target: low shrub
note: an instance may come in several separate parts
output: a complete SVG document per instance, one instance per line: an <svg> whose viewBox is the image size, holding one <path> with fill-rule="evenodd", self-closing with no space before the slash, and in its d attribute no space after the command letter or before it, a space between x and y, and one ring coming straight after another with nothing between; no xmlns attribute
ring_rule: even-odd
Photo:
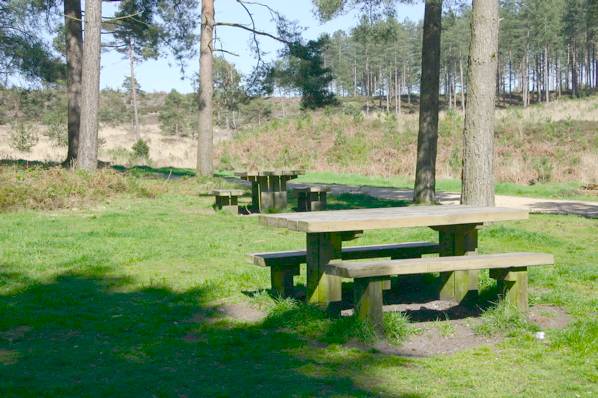
<svg viewBox="0 0 598 398"><path fill-rule="evenodd" d="M49 210L79 206L86 203L101 201L116 195L127 194L139 197L154 197L160 190L159 186L150 187L137 178L121 174L112 170L99 170L94 173L67 170L59 167L48 168L36 167L22 169L15 167L2 167L0 171L0 211L7 211L21 209L38 209Z"/></svg>
<svg viewBox="0 0 598 398"><path fill-rule="evenodd" d="M11 148L21 152L30 152L33 146L37 144L39 140L38 132L33 124L25 122L19 120L12 124L9 134L9 145Z"/></svg>

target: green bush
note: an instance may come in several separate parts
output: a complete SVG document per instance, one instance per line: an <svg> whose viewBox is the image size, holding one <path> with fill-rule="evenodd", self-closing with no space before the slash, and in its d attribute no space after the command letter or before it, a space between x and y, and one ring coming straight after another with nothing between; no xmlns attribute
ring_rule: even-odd
<svg viewBox="0 0 598 398"><path fill-rule="evenodd" d="M158 116L161 132L166 135L193 136L198 126L197 114L194 110L198 109L194 94L188 95L182 94L173 89L167 96Z"/></svg>
<svg viewBox="0 0 598 398"><path fill-rule="evenodd" d="M545 156L539 159L535 159L533 163L533 168L537 175L536 181L542 183L550 182L552 178L553 167L549 158Z"/></svg>
<svg viewBox="0 0 598 398"><path fill-rule="evenodd" d="M11 148L21 152L30 152L33 146L35 146L39 140L38 133L35 126L31 123L30 123L19 120L12 124L9 134L9 145Z"/></svg>
<svg viewBox="0 0 598 398"><path fill-rule="evenodd" d="M132 147L132 151L133 155L134 156L139 159L148 160L149 156L150 148L146 141L142 140L144 139L138 139Z"/></svg>

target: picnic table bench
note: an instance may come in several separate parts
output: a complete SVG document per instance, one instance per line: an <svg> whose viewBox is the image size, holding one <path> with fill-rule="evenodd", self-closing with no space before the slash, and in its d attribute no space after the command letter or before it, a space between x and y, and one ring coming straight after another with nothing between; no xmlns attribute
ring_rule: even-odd
<svg viewBox="0 0 598 398"><path fill-rule="evenodd" d="M238 213L238 198L244 194L244 190L234 189L216 189L209 193L215 197L215 202L213 206L215 210L225 210L230 211L234 213Z"/></svg>
<svg viewBox="0 0 598 398"><path fill-rule="evenodd" d="M510 283L514 280L521 281L514 292L526 291L519 268L549 263L552 258L531 256L537 259L537 264L530 264L520 259L530 259L526 256L505 255L500 266L486 257L480 257L478 262L466 255L476 254L478 243L478 229L485 223L525 219L529 217L527 210L499 207L446 206L415 206L411 207L384 208L260 215L260 222L264 225L306 233L307 290L306 301L325 307L341 300L341 278L353 275L347 269L379 269L380 263L367 263L348 267L343 263L333 263L330 267L331 260L342 259L342 242L354 238L358 231L413 227L428 227L438 232L438 252L441 257L452 257L451 261L442 259L396 260L387 267L388 273L383 275L365 276L367 283L357 280L357 290L366 285L365 293L358 294L358 313L372 313L363 309L371 304L359 304L362 297L373 298L377 293L369 293L369 289L378 289L378 283L371 284L369 279L399 274L401 266L407 266L411 273L440 272L440 282L439 299L461 302L468 293L477 291L479 287L479 269L491 268L493 276ZM375 311L380 317L381 305L375 305ZM519 303L527 306L527 298ZM413 264L407 261L421 261Z"/></svg>
<svg viewBox="0 0 598 398"><path fill-rule="evenodd" d="M274 293L282 297L289 296L293 288L293 276L299 275L299 266L307 262L307 250L296 250L294 251L285 251L249 254L248 258L253 264L264 267L269 267L271 274L271 285ZM341 249L340 258L346 260L380 258L389 258L394 259L419 257L425 254L439 253L439 244L431 242L409 242L409 243L375 245L346 247ZM386 288L391 287L387 283Z"/></svg>
<svg viewBox="0 0 598 398"><path fill-rule="evenodd" d="M281 210L286 208L288 203L287 194L287 182L298 177L300 175L304 174L304 170L272 170L270 171L251 171L235 172L235 176L247 181L250 181L252 185L252 212L260 213L272 209Z"/></svg>

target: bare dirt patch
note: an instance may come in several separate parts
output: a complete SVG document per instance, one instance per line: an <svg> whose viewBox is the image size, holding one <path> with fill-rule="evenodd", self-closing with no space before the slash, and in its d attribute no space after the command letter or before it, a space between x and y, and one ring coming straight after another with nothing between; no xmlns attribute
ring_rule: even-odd
<svg viewBox="0 0 598 398"><path fill-rule="evenodd" d="M223 304L216 307L216 311L226 317L231 318L238 321L247 322L253 323L262 321L267 315L266 313L253 307L246 303L236 303L232 304Z"/></svg>
<svg viewBox="0 0 598 398"><path fill-rule="evenodd" d="M481 322L479 318L467 318L455 320L413 323L413 326L417 327L420 331L419 333L410 337L406 342L399 346L392 345L385 341L381 341L375 344L374 348L383 353L405 356L424 357L445 354L450 354L472 348L484 346L490 346L499 342L504 338L501 336L486 336L476 335L472 329Z"/></svg>
<svg viewBox="0 0 598 398"><path fill-rule="evenodd" d="M461 306L449 301L436 300L425 303L386 305L383 311L388 312L400 311L407 314L413 322L410 324L419 331L400 345L394 345L385 340L378 341L372 345L357 343L350 344L364 350L372 349L384 354L412 357L426 357L451 354L465 350L485 346L492 346L500 342L504 339L503 335L486 336L477 334L473 330L482 323L479 309ZM528 316L529 321L539 326L541 330L552 329L563 329L573 320L562 308L548 305L537 305L530 308ZM341 313L346 316L352 315L353 310L346 310Z"/></svg>
<svg viewBox="0 0 598 398"><path fill-rule="evenodd" d="M528 316L529 320L541 328L542 330L547 329L563 329L568 326L572 319L562 308L554 306L544 305L537 305L530 308L530 311Z"/></svg>
<svg viewBox="0 0 598 398"><path fill-rule="evenodd" d="M255 308L247 303L215 303L205 310L196 313L189 319L184 322L188 323L207 324L212 324L220 320L226 319L230 319L243 322L254 323L262 321L267 315L265 312Z"/></svg>

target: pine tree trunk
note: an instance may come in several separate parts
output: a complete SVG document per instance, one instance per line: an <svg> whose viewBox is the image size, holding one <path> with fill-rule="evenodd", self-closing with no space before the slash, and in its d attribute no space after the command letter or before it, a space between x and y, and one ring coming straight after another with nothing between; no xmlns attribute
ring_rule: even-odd
<svg viewBox="0 0 598 398"><path fill-rule="evenodd" d="M459 59L460 85L461 83L461 103L462 113L465 114L465 84L464 79L463 64L461 56Z"/></svg>
<svg viewBox="0 0 598 398"><path fill-rule="evenodd" d="M440 65L441 31L442 7L442 0L426 0L425 9L422 48L422 70L421 77L419 127L417 151L416 176L414 187L414 203L435 203L435 179L438 133L439 95Z"/></svg>
<svg viewBox="0 0 598 398"><path fill-rule="evenodd" d="M68 116L67 129L68 147L65 165L72 168L76 164L79 138L79 132L81 121L81 76L83 55L82 50L83 42L81 12L81 0L64 0L65 29L65 42L67 74L67 110Z"/></svg>
<svg viewBox="0 0 598 398"><path fill-rule="evenodd" d="M499 20L499 11L498 0L473 0L472 12L471 35L468 76L468 98L466 110L464 131L463 176L461 202L466 205L489 206L494 206L495 181L494 176L494 133L496 72L497 64Z"/></svg>
<svg viewBox="0 0 598 398"><path fill-rule="evenodd" d="M100 81L101 41L101 16L102 0L85 0L85 23L84 28L85 34L83 46L83 54L81 102L81 122L77 160L78 168L92 171L97 169L97 153L99 93Z"/></svg>
<svg viewBox="0 0 598 398"><path fill-rule="evenodd" d="M577 63L577 48L575 40L573 40L573 44L571 50L571 88L573 97L578 97L578 86Z"/></svg>
<svg viewBox="0 0 598 398"><path fill-rule="evenodd" d="M214 20L214 0L202 0L201 28L200 47L200 61L199 126L197 160L197 173L202 176L211 176L213 172L212 156L213 150L212 99L213 101L213 56L212 47Z"/></svg>
<svg viewBox="0 0 598 398"><path fill-rule="evenodd" d="M129 44L128 53L130 65L130 73L131 95L131 100L133 108L134 114L134 122L133 124L136 140L140 140L141 138L139 123L138 111L136 83L135 70L135 62L133 52L132 43L130 40Z"/></svg>
<svg viewBox="0 0 598 398"><path fill-rule="evenodd" d="M548 104L550 101L550 74L548 68L548 46L544 46L544 99Z"/></svg>

